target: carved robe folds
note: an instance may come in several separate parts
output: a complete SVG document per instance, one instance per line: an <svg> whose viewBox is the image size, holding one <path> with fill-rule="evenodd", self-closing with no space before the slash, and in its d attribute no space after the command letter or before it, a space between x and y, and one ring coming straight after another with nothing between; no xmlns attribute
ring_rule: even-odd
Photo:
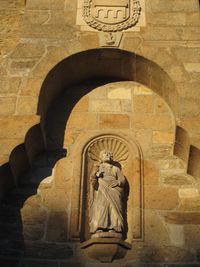
<svg viewBox="0 0 200 267"><path fill-rule="evenodd" d="M90 232L94 233L99 230L108 231L123 232L124 224L123 212L122 201L124 193L124 187L126 180L121 171L120 168L112 164L112 162L104 162L94 168L90 177L91 181L90 202Z"/></svg>

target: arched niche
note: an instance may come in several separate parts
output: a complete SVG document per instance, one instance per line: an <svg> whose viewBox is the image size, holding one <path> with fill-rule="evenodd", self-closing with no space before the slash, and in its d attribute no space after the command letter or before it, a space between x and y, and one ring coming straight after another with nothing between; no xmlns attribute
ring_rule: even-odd
<svg viewBox="0 0 200 267"><path fill-rule="evenodd" d="M97 132L95 133L91 133L89 138L88 134L83 134L77 141L72 152L71 156L76 163L73 167L73 175L72 179L73 181L72 192L70 234L70 239L83 241L90 238L89 229L89 212L88 208L89 198L89 189L90 185L89 178L91 169L93 165L98 159L98 155L101 149L109 149L113 151L114 159L119 163L126 178L128 187L126 192L128 197L124 199L127 213L127 230L124 237L130 242L134 240L143 240L143 162L142 151L138 143L127 135L121 135L115 132Z"/></svg>

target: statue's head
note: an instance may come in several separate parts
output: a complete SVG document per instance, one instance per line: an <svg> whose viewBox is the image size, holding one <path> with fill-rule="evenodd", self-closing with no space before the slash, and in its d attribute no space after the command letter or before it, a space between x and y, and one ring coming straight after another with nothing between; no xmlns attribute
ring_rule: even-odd
<svg viewBox="0 0 200 267"><path fill-rule="evenodd" d="M100 162L112 162L113 160L113 153L109 150L102 150L99 155Z"/></svg>

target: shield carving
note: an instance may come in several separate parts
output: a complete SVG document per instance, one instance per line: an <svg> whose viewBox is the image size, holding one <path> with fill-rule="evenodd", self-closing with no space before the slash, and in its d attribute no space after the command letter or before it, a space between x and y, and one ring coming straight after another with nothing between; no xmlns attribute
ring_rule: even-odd
<svg viewBox="0 0 200 267"><path fill-rule="evenodd" d="M115 32L125 30L136 25L139 19L141 10L140 1L138 0L84 0L83 9L83 17L86 23L93 28L105 32Z"/></svg>

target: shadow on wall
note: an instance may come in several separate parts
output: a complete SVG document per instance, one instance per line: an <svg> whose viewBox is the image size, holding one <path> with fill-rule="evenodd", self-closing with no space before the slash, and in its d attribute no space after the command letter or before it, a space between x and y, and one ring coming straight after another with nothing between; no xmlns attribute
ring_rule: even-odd
<svg viewBox="0 0 200 267"><path fill-rule="evenodd" d="M161 69L157 64L143 57L137 55L133 53L117 49L108 49L104 48L85 51L71 56L57 64L48 74L42 86L39 99L38 108L38 113L41 117L41 123L30 129L23 144L12 151L10 159L9 166L1 166L2 177L0 179L2 186L0 197L3 197L4 193L15 186L22 175L31 165L36 155L45 151L57 158L63 157L63 145L64 131L66 126L66 122L72 109L78 100L85 94L93 89L98 85L102 85L108 82L121 81L125 80L130 81L135 81L151 88L162 97L163 97L172 109L175 105L177 96L173 82L166 72ZM83 86L81 91L73 85L79 84L83 84L84 81L90 81L90 85ZM93 85L91 81L95 81Z"/></svg>
<svg viewBox="0 0 200 267"><path fill-rule="evenodd" d="M178 156L180 158L186 163L187 169L187 173L194 177L199 184L200 182L200 150L196 147L190 144L190 138L186 130L185 130L179 126L177 126L176 129L176 134L174 150L174 155Z"/></svg>
<svg viewBox="0 0 200 267"><path fill-rule="evenodd" d="M61 151L47 151L44 144L40 125L35 125L27 132L25 139L25 143L21 144L14 148L10 156L9 162L0 167L0 195L5 197L1 200L0 211L0 223L1 229L0 238L0 266L18 266L18 260L10 261L2 260L1 258L14 258L19 259L25 255L33 254L31 243L25 243L26 236L24 236L24 227L21 216L21 210L25 203L31 196L36 195L39 184L47 177L52 176L52 170L57 161L66 155L66 150L62 149ZM37 234L39 225L33 226L35 222L30 218L25 218L26 223L26 227L30 227L30 231L33 231L32 238L37 240ZM39 249L36 245L34 253L39 254ZM30 215L33 213L32 206L29 211ZM43 250L43 254L47 253Z"/></svg>
<svg viewBox="0 0 200 267"><path fill-rule="evenodd" d="M12 152L8 163L0 167L0 197L4 197L6 192L8 192L5 198L2 200L0 210L1 239L0 252L0 257L14 257L19 258L23 256L25 247L20 210L28 198L36 194L40 182L52 174L52 170L58 160L66 156L66 151L63 147L64 134L67 121L72 109L80 98L98 86L114 81L131 80L145 85L152 89L167 101L173 111L173 103L171 99L176 103L176 97L173 83L166 73L158 66L146 59L131 53L114 49L100 49L81 53L71 57L58 64L48 75L41 90L41 94L39 99L38 110L41 116L41 124L35 126L30 129L25 138L24 144L20 144ZM31 254L30 250L35 250L35 257L45 257L47 250L51 252L51 258L58 258L58 253L62 253L61 257L71 256L72 252L69 247L63 246L56 248L55 245L49 244L46 247L30 242L30 248L26 243L26 252L29 257ZM195 162L200 162L200 151L196 148L190 146L189 172L195 175L199 175L199 171L194 171L200 165ZM183 129L177 126L177 145L181 143L180 147L186 143L186 149L184 149L184 159L189 158L185 151L189 151L189 139ZM81 87L74 84L82 83ZM176 152L179 157L182 153ZM83 84L87 80L91 81Z"/></svg>

